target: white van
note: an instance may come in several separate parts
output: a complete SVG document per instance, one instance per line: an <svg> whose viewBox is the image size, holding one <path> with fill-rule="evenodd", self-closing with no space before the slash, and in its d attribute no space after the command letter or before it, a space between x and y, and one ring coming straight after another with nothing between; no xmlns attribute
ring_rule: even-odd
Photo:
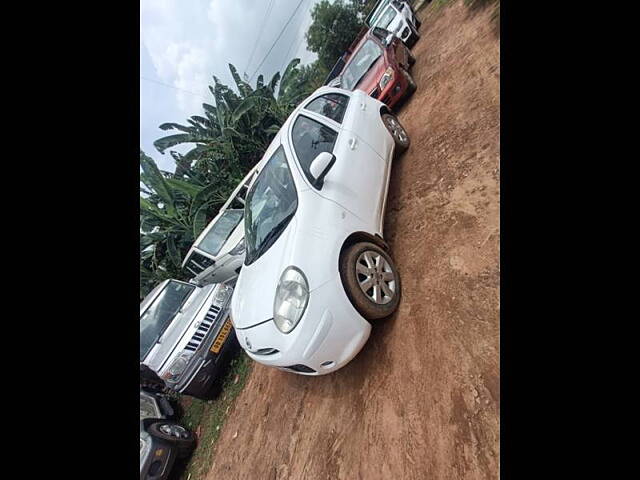
<svg viewBox="0 0 640 480"><path fill-rule="evenodd" d="M416 16L412 6L407 0L380 0L373 8L365 20L366 25L371 28L378 27L391 32L402 40L408 48L412 48L420 37L418 32L421 23Z"/></svg>
<svg viewBox="0 0 640 480"><path fill-rule="evenodd" d="M257 172L257 165L249 173L239 184L216 216L200 234L185 257L182 267L186 274L192 277L191 282L201 286L217 283L224 283L233 284L238 275L243 262L245 253L244 244L244 209L245 197L249 187Z"/></svg>

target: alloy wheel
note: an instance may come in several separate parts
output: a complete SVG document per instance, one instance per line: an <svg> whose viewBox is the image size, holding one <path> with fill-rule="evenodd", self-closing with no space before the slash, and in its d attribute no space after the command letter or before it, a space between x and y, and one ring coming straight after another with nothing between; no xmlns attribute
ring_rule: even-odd
<svg viewBox="0 0 640 480"><path fill-rule="evenodd" d="M406 144L408 140L408 136L404 128L400 124L395 117L389 115L385 117L385 122L388 129L394 138L397 142L402 144Z"/></svg>
<svg viewBox="0 0 640 480"><path fill-rule="evenodd" d="M377 304L386 304L391 302L396 292L396 275L391 266L384 257L377 252L372 250L367 250L358 256L356 263L356 275L360 288L367 297L373 302Z"/></svg>

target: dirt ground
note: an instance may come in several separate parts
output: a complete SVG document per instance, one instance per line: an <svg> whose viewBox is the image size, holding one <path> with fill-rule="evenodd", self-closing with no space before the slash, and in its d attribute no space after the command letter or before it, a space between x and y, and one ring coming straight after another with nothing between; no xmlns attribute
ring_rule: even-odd
<svg viewBox="0 0 640 480"><path fill-rule="evenodd" d="M403 280L403 297L397 314L374 326L371 338L360 354L342 370L324 377L303 377L255 365L222 430L208 479L497 479L499 475L499 128L499 40L490 21L490 9L471 14L461 1L430 15L431 6L421 12L423 37L413 49L418 61L412 70L419 89L398 115L412 139L411 149L394 164L384 232Z"/></svg>

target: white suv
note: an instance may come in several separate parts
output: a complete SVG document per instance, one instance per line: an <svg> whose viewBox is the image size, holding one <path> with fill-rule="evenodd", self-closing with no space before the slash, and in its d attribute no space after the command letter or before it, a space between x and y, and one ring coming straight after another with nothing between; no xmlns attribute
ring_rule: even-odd
<svg viewBox="0 0 640 480"><path fill-rule="evenodd" d="M421 23L417 17L410 3L405 0L380 0L373 8L365 20L366 25L371 28L378 27L391 32L402 40L408 48L412 48L420 37L418 31L420 27Z"/></svg>
<svg viewBox="0 0 640 480"><path fill-rule="evenodd" d="M384 213L393 155L409 147L407 133L384 104L362 92L322 87L297 107L281 128L258 165L258 173L247 195L245 210L245 234L246 256L231 302L231 318L240 344L251 358L261 363L302 374L319 375L335 371L350 361L360 350L368 339L371 328L369 321L388 316L397 308L400 298L400 279L382 238Z"/></svg>
<svg viewBox="0 0 640 480"><path fill-rule="evenodd" d="M258 171L255 166L238 185L227 201L220 209L218 214L200 234L185 257L182 267L188 275L192 275L192 282L200 286L216 283L227 283L232 284L239 272L243 262L245 253L244 242L244 224L243 219L246 194L250 184Z"/></svg>

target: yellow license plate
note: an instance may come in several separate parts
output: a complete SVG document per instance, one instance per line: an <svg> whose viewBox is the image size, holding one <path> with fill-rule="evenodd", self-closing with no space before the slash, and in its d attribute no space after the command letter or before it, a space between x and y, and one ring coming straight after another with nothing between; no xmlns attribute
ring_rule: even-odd
<svg viewBox="0 0 640 480"><path fill-rule="evenodd" d="M227 319L221 330L210 349L211 353L219 353L220 350L226 339L227 338L232 327L232 325L229 319Z"/></svg>

